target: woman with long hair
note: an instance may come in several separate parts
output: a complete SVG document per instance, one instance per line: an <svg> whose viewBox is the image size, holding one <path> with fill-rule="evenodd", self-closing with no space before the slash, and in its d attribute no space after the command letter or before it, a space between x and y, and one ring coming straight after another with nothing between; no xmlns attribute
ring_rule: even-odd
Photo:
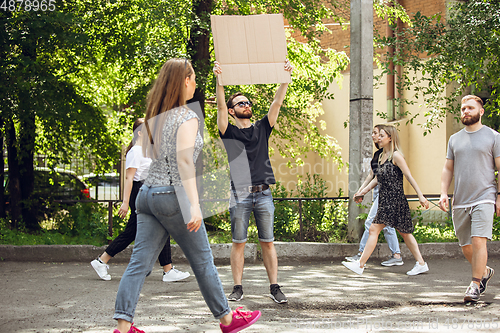
<svg viewBox="0 0 500 333"><path fill-rule="evenodd" d="M191 64L187 59L171 59L163 65L149 94L145 122L145 133L142 137L142 148L145 156L152 158L148 176L139 191L136 203L137 217L137 233L134 249L128 266L121 280L116 299L114 319L119 323L113 333L126 333L143 332L132 325L135 310L144 281L168 236L172 236L182 249L195 275L201 292L214 317L220 320L220 327L223 333L236 332L255 323L260 318L260 311L246 312L237 309L231 312L215 266L200 208L196 183L195 162L203 146L203 141L200 133L201 121L196 113L185 105L187 100L192 98L196 87L195 74ZM181 205L187 205L187 209L181 209Z"/></svg>
<svg viewBox="0 0 500 333"><path fill-rule="evenodd" d="M364 249L369 236L369 230L378 210L378 201L379 187L378 185L373 188L373 199L371 207L365 223L365 229L360 241L358 253L353 256L344 258L348 261L359 261L359 260ZM396 231L392 226L387 226L383 229L385 238L392 255L388 260L382 262L381 265L388 266L403 265L404 263L401 257L398 238L397 237ZM364 182L354 196L362 200L363 196L359 195L359 192L371 182L377 174L379 157L383 150L378 143L380 131L385 125L375 125L372 132L372 140L377 150L374 154L371 163L371 169Z"/></svg>
<svg viewBox="0 0 500 333"><path fill-rule="evenodd" d="M102 254L90 263L100 278L107 281L111 280L111 276L108 272L109 267L108 264L109 260L122 251L135 240L137 227L137 217L135 203L139 190L146 178L151 161L151 159L143 156L139 140L142 134L142 129L144 122L144 118L138 118L133 125L133 137L126 150L126 170L123 194L123 201L118 213L121 218L125 218L130 207L130 215L124 231L113 240ZM168 237L166 243L158 257L160 264L163 268L163 282L170 282L179 281L189 277L190 273L180 271L174 268L172 264L170 242L170 237Z"/></svg>
<svg viewBox="0 0 500 333"><path fill-rule="evenodd" d="M364 250L359 261L354 261L350 262L346 261L342 262L344 266L358 274L362 274L364 270L365 264L374 250L377 243L379 232L387 225L393 227L400 233L409 249L417 261L412 270L407 272L408 275L415 275L423 273L429 270L427 263L423 260L416 241L412 233L414 230L409 206L404 193L403 184L403 174L417 193L421 205L427 209L429 206L429 202L423 195L411 174L400 148L399 138L397 130L394 126L386 125L380 129L379 140L379 146L383 151L379 157L379 165L376 177L354 197L355 202L360 202L366 193L379 184L379 204L377 213L369 230L369 236Z"/></svg>

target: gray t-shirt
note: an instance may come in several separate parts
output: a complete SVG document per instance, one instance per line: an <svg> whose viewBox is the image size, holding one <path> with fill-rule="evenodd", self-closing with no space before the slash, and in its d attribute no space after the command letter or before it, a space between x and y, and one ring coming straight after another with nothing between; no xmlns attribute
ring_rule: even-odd
<svg viewBox="0 0 500 333"><path fill-rule="evenodd" d="M171 185L178 186L182 186L181 178L178 171L177 158L177 146L176 142L178 128L185 122L194 118L200 120L195 112L185 107L180 107L168 111L163 129L159 153L159 157L151 162L148 175L144 184L150 186L167 186ZM193 161L196 162L197 158L203 147L203 140L200 133L201 125L200 123L198 131L196 136L193 157Z"/></svg>
<svg viewBox="0 0 500 333"><path fill-rule="evenodd" d="M451 136L448 143L447 158L454 161L454 185L453 208L464 208L473 206L484 203L495 203L496 199L497 185L495 179L495 158L500 156L500 134L487 126L483 126L482 128L474 132L468 132L463 129Z"/></svg>

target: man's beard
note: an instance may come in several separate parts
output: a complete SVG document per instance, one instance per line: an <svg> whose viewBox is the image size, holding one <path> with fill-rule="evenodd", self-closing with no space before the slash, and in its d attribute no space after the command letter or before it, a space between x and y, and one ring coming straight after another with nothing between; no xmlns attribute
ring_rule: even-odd
<svg viewBox="0 0 500 333"><path fill-rule="evenodd" d="M480 119L480 115L478 112L476 115L470 116L470 118L469 119L465 119L465 116L463 116L461 117L461 121L464 125L468 126L478 123Z"/></svg>
<svg viewBox="0 0 500 333"><path fill-rule="evenodd" d="M235 109L235 114L236 118L243 119L250 119L252 116L252 111L250 110L249 112L241 111L236 111Z"/></svg>

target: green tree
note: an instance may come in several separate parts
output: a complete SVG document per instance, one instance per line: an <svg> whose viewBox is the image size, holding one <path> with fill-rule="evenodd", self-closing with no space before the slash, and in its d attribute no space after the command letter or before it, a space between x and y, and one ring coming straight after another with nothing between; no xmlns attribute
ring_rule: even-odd
<svg viewBox="0 0 500 333"><path fill-rule="evenodd" d="M36 152L47 152L53 166L59 162L67 162L75 151L84 151L95 156L100 171L111 168L119 153L118 142L128 133L131 120L142 114L147 91L159 68L167 58L189 55L198 74L199 88L195 97L202 102L214 95L215 80L210 70L214 59L211 39L210 14L237 14L282 13L289 24L289 57L296 67L293 81L277 127L278 148L281 154L299 163L302 155L310 151L319 152L321 156L341 162L338 152L339 148L334 139L321 133L327 124L317 121L322 111L320 105L321 100L334 97L328 93L328 85L341 77L341 71L347 67L348 59L344 53L321 48L320 36L329 31L323 22L343 22L342 14L347 4L340 0L289 2L270 0L258 2L239 1L217 2L210 0L187 1L157 0L58 0L54 11L0 11L0 22L4 28L0 33L0 70L2 75L0 117L8 153L12 221L16 227L21 217L26 227L35 230L39 228L32 202L33 180L33 157ZM276 85L256 85L230 88L244 91L257 102L256 116L265 114ZM208 107L206 117L209 132L216 138L215 109ZM301 38L300 42L292 38L292 31Z"/></svg>
<svg viewBox="0 0 500 333"><path fill-rule="evenodd" d="M210 0L201 0L193 2L162 2L142 0L123 4L119 1L102 4L103 10L89 13L85 30L96 41L106 41L94 62L88 66L87 74L75 79L89 97L111 107L115 111L126 111L134 115L144 112L144 102L149 86L161 64L170 57L187 55L191 59L197 75L198 86L194 99L202 104L209 133L214 137L218 137L215 122L216 110L212 107L205 107L205 100L213 98L215 89L215 79L211 72L214 57L212 47L210 15L244 15L266 13L283 13L289 24L289 56L296 67L294 82L291 86L284 112L285 116L281 118L277 138L286 140L277 140L280 153L301 164L300 156L310 151L317 151L323 156L341 163L338 146L333 138L322 134L326 126L325 122L318 123L317 118L322 112L320 100L334 97L327 93L328 86L333 80L341 78L341 71L347 67L348 59L344 52L321 48L319 37L329 30L322 24L323 20L343 22L341 16L335 12L344 6L337 0L326 2L311 0L300 3L284 3L277 1L265 1L257 4L244 1L216 2ZM231 87L232 90L242 90L259 102L260 108L256 108L256 115L260 116L266 111L275 89L275 85L261 85L257 86ZM123 33L124 29L132 42L133 47L121 46ZM298 33L305 42L298 43L290 34L292 30ZM123 9L134 2L143 4L141 8ZM129 82L127 91L120 85L121 80ZM108 92L109 88L113 92L95 96L98 91ZM111 20L102 18L116 15L117 19ZM301 144L297 137L302 137L307 144ZM109 67L110 59L117 59L113 65ZM118 97L111 101L110 96ZM155 32L149 32L153 27Z"/></svg>
<svg viewBox="0 0 500 333"><path fill-rule="evenodd" d="M34 179L33 157L36 151L44 150L50 152L53 160L67 160L77 147L84 147L100 159L99 164L104 165L119 152L105 126L106 120L101 110L88 99L78 93L77 88L69 79L68 73L76 72L80 66L78 58L84 56L88 40L82 29L81 20L75 16L76 1L59 3L56 11L0 11L0 21L2 25L0 72L3 80L1 90L1 121L6 138L8 157L11 216L15 228L22 217L25 227L31 230L39 229L35 207L32 196Z"/></svg>
<svg viewBox="0 0 500 333"><path fill-rule="evenodd" d="M427 121L421 125L425 130L424 135L428 133L442 122L448 112L458 115L459 109L457 99L466 92L489 96L489 102L485 106L486 112L491 115L498 114L500 95L500 1L475 0L477 1L455 2L450 9L446 23L440 13L429 17L417 13L413 16L409 25L395 33L393 37L378 36L378 41L382 47L394 48L394 54L386 53L382 58L383 74L399 74L390 68L391 63L403 66L404 71L398 75L398 91L408 90L414 93L413 98L397 100L399 104L413 103L420 97L424 98L428 110L424 115ZM412 123L417 115L406 114Z"/></svg>
<svg viewBox="0 0 500 333"><path fill-rule="evenodd" d="M41 11L27 10L0 12L0 19L4 30L0 33L2 58L0 62L0 69L5 80L0 88L2 93L1 122L4 126L8 155L12 221L15 228L21 216L27 229L35 230L39 228L31 198L33 187L33 157L36 151L46 153L52 166L60 162L67 163L76 150L93 156L97 170L111 169L119 156L119 145L129 132L130 124L142 111L147 90L159 67L166 58L185 54L189 28L190 4L171 1L137 0L124 1L74 0L70 1L58 1L54 10Z"/></svg>

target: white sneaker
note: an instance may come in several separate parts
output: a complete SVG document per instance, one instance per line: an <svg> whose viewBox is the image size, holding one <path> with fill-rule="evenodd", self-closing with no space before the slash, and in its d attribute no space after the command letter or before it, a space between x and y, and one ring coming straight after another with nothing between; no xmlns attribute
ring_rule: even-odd
<svg viewBox="0 0 500 333"><path fill-rule="evenodd" d="M417 275L423 273L430 271L429 270L427 263L424 263L424 265L420 265L417 261L415 265L409 272L408 270L407 275L412 275L410 276Z"/></svg>
<svg viewBox="0 0 500 333"><path fill-rule="evenodd" d="M362 268L361 269L359 261L343 261L342 264L347 268L356 273L360 275L362 275L363 271L364 271L364 267Z"/></svg>
<svg viewBox="0 0 500 333"><path fill-rule="evenodd" d="M173 268L166 273L164 271L163 276L163 281L166 282L173 282L182 280L187 278L191 275L190 274L189 272L182 272L172 267Z"/></svg>
<svg viewBox="0 0 500 333"><path fill-rule="evenodd" d="M92 266L100 278L107 281L111 280L111 276L108 273L109 266L108 265L103 263L96 259L91 262L91 264Z"/></svg>

